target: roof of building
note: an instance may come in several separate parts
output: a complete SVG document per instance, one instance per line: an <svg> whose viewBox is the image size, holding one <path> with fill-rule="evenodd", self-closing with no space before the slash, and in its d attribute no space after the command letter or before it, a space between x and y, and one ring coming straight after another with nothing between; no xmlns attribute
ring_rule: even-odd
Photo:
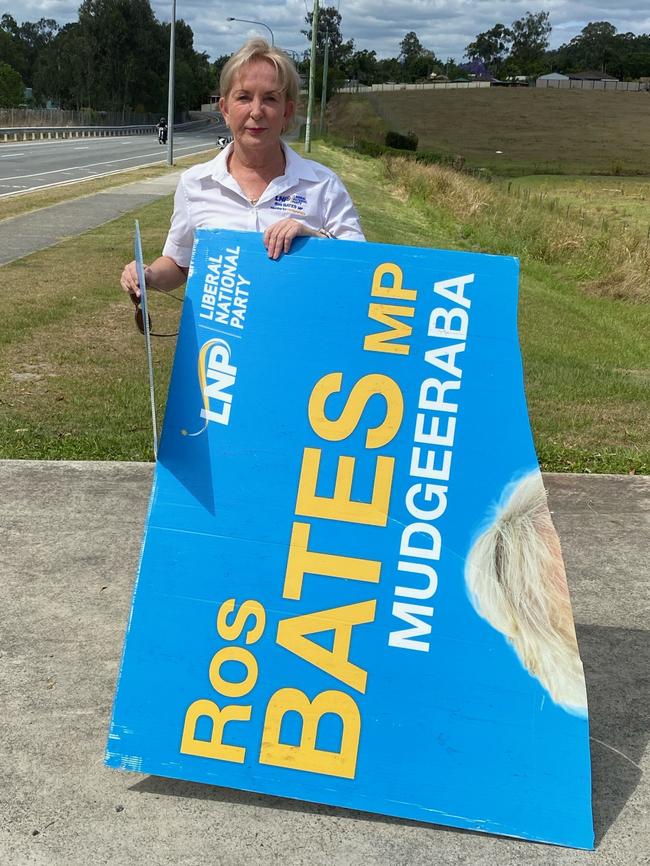
<svg viewBox="0 0 650 866"><path fill-rule="evenodd" d="M568 76L574 80L618 81L619 79L602 71L590 70L586 70L576 73L572 73Z"/></svg>

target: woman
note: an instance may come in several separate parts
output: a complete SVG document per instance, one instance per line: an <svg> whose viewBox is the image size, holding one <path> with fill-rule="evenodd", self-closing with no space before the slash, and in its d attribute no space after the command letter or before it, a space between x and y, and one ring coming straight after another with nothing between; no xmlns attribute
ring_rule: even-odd
<svg viewBox="0 0 650 866"><path fill-rule="evenodd" d="M210 162L195 166L183 173L177 189L171 227L161 256L145 269L146 286L161 290L172 290L184 284L188 272L195 228L204 227L263 232L263 242L272 260L289 251L295 236L332 237L353 240L364 240L358 217L348 193L336 175L320 164L301 158L281 141L281 136L289 127L294 116L299 90L299 79L295 67L287 55L258 38L245 44L224 66L220 82L220 109L234 140ZM122 272L121 285L136 302L140 294L135 265L132 261Z"/></svg>

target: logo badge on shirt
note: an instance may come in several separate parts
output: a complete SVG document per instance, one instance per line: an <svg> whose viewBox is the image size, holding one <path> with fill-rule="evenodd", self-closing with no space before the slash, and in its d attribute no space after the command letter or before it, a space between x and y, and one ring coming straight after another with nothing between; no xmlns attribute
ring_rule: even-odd
<svg viewBox="0 0 650 866"><path fill-rule="evenodd" d="M276 195L273 203L270 209L277 210L289 213L304 215L305 211L306 197L297 193L292 194Z"/></svg>

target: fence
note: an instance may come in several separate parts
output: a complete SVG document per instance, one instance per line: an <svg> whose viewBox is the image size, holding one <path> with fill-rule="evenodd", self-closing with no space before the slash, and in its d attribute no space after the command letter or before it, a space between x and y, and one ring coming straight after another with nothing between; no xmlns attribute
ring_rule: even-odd
<svg viewBox="0 0 650 866"><path fill-rule="evenodd" d="M159 119L159 115L149 113L127 112L107 112L90 110L80 111L71 111L56 109L22 109L0 109L0 127L39 127L126 126L155 124Z"/></svg>
<svg viewBox="0 0 650 866"><path fill-rule="evenodd" d="M535 87L543 88L597 90L638 92L650 89L650 85L638 82L626 82L607 80L594 80L572 79L565 80L555 79L538 79Z"/></svg>
<svg viewBox="0 0 650 866"><path fill-rule="evenodd" d="M386 83L382 84L345 86L338 89L338 93L361 93L386 92L410 90L462 89L487 88L491 87L489 81L470 81L466 82L430 82L414 84L396 83Z"/></svg>

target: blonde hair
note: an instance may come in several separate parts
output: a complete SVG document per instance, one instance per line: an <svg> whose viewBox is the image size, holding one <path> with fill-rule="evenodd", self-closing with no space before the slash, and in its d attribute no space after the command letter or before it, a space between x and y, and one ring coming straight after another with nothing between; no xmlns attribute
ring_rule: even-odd
<svg viewBox="0 0 650 866"><path fill-rule="evenodd" d="M245 43L238 51L233 54L223 67L220 77L220 96L226 100L231 90L235 79L245 65L257 60L263 60L272 64L276 70L279 90L284 93L286 100L292 102L297 107L300 88L300 79L294 63L284 51L269 45L266 40L259 38L254 38Z"/></svg>
<svg viewBox="0 0 650 866"><path fill-rule="evenodd" d="M587 700L583 669L578 649L563 561L557 534L553 525L540 472L534 471L507 489L492 524L475 541L466 560L465 579L471 600L478 614L504 635L529 673L538 679L554 701L570 712L586 714Z"/></svg>

